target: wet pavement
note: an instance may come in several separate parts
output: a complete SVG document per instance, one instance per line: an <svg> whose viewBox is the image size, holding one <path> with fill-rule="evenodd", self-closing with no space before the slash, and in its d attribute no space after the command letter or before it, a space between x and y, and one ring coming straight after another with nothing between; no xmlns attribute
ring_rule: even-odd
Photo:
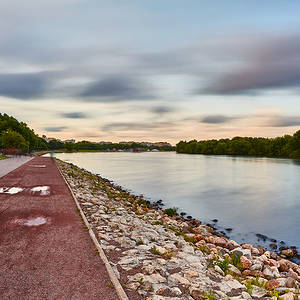
<svg viewBox="0 0 300 300"><path fill-rule="evenodd" d="M0 299L58 299L117 300L118 297L109 278L104 264L99 257L78 213L74 202L67 187L56 166L50 158L37 157L18 168L0 179Z"/></svg>

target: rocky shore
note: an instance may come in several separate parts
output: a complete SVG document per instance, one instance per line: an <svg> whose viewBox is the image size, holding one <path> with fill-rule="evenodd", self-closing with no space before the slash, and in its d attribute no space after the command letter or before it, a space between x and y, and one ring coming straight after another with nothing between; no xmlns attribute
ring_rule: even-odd
<svg viewBox="0 0 300 300"><path fill-rule="evenodd" d="M300 300L300 267L289 259L296 253L296 249L285 249L279 254L248 244L241 245L215 232L210 226L202 225L200 221L181 217L172 209L159 209L142 198L131 194L112 184L107 180L92 174L71 164L58 161L58 165L73 191L111 265L124 289L129 299L146 299L150 300L171 299L188 299L192 300L207 299L267 299Z"/></svg>

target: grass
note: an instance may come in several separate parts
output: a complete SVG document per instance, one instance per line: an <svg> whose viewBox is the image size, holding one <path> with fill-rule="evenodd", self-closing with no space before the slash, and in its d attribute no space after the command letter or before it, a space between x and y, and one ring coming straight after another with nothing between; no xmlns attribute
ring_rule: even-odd
<svg viewBox="0 0 300 300"><path fill-rule="evenodd" d="M251 283L251 282L247 280L245 284L246 288L246 291L251 297L253 292L254 287Z"/></svg>
<svg viewBox="0 0 300 300"><path fill-rule="evenodd" d="M0 154L0 160L8 158L6 155L4 155Z"/></svg>
<svg viewBox="0 0 300 300"><path fill-rule="evenodd" d="M151 248L151 252L155 255L161 255L160 251L159 251L155 245L154 245L152 249Z"/></svg>
<svg viewBox="0 0 300 300"><path fill-rule="evenodd" d="M178 208L174 207L172 208L168 208L164 210L164 213L168 215L170 217L172 217L178 214L177 213Z"/></svg>
<svg viewBox="0 0 300 300"><path fill-rule="evenodd" d="M114 289L114 288L113 284L109 283L105 285L109 288Z"/></svg>
<svg viewBox="0 0 300 300"><path fill-rule="evenodd" d="M219 261L215 264L218 266L225 272L230 268L230 261L228 257L225 257L223 261Z"/></svg>
<svg viewBox="0 0 300 300"><path fill-rule="evenodd" d="M241 271L243 270L243 268L240 260L240 256L239 256L234 253L232 253L230 257L231 257L232 264Z"/></svg>
<svg viewBox="0 0 300 300"><path fill-rule="evenodd" d="M275 296L278 300L282 300L283 298L279 296L279 292L277 290L273 290L269 292L269 294L272 298L273 297Z"/></svg>
<svg viewBox="0 0 300 300"><path fill-rule="evenodd" d="M245 284L246 288L246 292L248 292L251 296L254 288L254 286L262 287L260 288L265 288L265 286L267 282L267 281L262 279L261 281L258 276L257 278L256 276L255 280L254 278L250 280L251 279L245 281L247 282ZM271 296L275 296L277 295L273 295Z"/></svg>
<svg viewBox="0 0 300 300"><path fill-rule="evenodd" d="M216 298L213 294L211 290L209 293L204 296L205 299L212 300L216 300Z"/></svg>

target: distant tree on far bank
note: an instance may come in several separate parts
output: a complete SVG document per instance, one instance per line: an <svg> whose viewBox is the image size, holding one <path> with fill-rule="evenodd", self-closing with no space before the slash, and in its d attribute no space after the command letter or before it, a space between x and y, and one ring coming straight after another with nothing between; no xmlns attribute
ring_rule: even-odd
<svg viewBox="0 0 300 300"><path fill-rule="evenodd" d="M5 132L3 131L0 136L0 148L5 149L12 148L23 151L28 151L29 147L29 142L26 141L22 135L17 132L12 130L9 130Z"/></svg>
<svg viewBox="0 0 300 300"><path fill-rule="evenodd" d="M300 130L293 135L294 136L286 135L282 137L270 138L242 137L235 137L231 139L209 140L203 140L199 141L195 140L188 141L180 141L176 146L176 152L179 153L198 154L215 155L229 155L252 156L279 157L277 158L300 158Z"/></svg>

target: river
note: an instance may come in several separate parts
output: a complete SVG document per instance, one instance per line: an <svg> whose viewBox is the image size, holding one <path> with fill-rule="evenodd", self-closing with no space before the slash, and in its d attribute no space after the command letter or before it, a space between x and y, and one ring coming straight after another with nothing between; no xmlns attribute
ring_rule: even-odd
<svg viewBox="0 0 300 300"><path fill-rule="evenodd" d="M283 159L219 156L213 156L178 154L172 152L116 153L86 152L84 153L55 153L56 157L67 162L71 162L79 166L110 180L135 194L143 194L145 198L154 201L162 199L166 207L178 207L180 212L183 211L205 223L215 224L219 231L229 227L234 230L225 232L238 242L247 242L267 246L272 241L259 239L255 236L258 233L277 240L279 247L282 240L289 245L300 247L300 228L299 224L300 210L300 161ZM216 218L218 222L211 222Z"/></svg>

